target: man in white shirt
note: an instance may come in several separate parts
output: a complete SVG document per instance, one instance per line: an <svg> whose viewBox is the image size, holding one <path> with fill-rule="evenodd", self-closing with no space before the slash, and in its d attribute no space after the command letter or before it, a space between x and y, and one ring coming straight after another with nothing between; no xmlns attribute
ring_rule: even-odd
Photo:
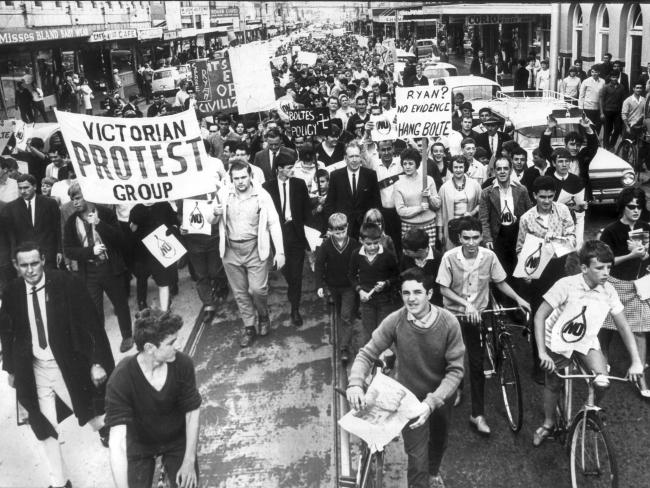
<svg viewBox="0 0 650 488"><path fill-rule="evenodd" d="M18 187L16 180L9 177L9 175L14 165L9 158L0 157L0 203L7 203L18 198L19 194Z"/></svg>
<svg viewBox="0 0 650 488"><path fill-rule="evenodd" d="M471 138L475 140L478 135L472 128L473 119L471 115L463 115L461 121L461 127L460 131L452 131L448 138L448 148L451 156L455 156L462 153L461 146L461 142L466 138Z"/></svg>
<svg viewBox="0 0 650 488"><path fill-rule="evenodd" d="M579 94L579 107L582 108L585 114L595 126L595 133L599 134L602 123L600 117L600 93L605 85L605 81L600 78L599 66L593 66L590 71L591 76L583 81L580 87Z"/></svg>
<svg viewBox="0 0 650 488"><path fill-rule="evenodd" d="M461 143L462 154L471 162L467 174L471 178L475 179L481 186L487 178L487 171L486 166L474 158L476 150L476 145L474 139L470 138L465 138Z"/></svg>

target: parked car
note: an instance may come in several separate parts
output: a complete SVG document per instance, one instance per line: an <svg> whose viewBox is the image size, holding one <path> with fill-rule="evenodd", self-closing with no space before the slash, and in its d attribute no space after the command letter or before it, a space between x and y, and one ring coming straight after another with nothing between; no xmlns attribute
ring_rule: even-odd
<svg viewBox="0 0 650 488"><path fill-rule="evenodd" d="M474 110L474 117L478 118L478 112L481 108L497 98L501 92L501 86L494 81L480 76L466 75L452 76L444 78L445 84L451 89L452 101L457 93L463 93L465 101L471 102Z"/></svg>
<svg viewBox="0 0 650 488"><path fill-rule="evenodd" d="M457 68L453 65L448 63L440 62L426 62L423 66L423 75L427 77L431 85L435 79L440 78L445 78L458 75Z"/></svg>
<svg viewBox="0 0 650 488"><path fill-rule="evenodd" d="M532 151L539 146L540 137L547 127L548 116L552 114L558 123L551 135L551 145L553 149L565 146L564 139L566 134L573 131L581 132L580 120L583 112L567 100L562 94L546 90L538 97L523 96L517 98L518 93L499 93L498 97L486 104L497 117L502 120L504 129L512 132L513 138L519 145L527 151L529 165L532 165ZM621 191L635 183L635 174L631 165L619 157L600 147L589 165L589 179L591 184L593 203L614 203Z"/></svg>
<svg viewBox="0 0 650 488"><path fill-rule="evenodd" d="M418 39L415 44L418 60L429 57L429 58L437 54L437 39Z"/></svg>
<svg viewBox="0 0 650 488"><path fill-rule="evenodd" d="M170 67L166 67L153 71L152 89L154 92L158 91L167 92L176 90L182 80L189 79L191 76L191 70L189 65L185 64L183 65Z"/></svg>

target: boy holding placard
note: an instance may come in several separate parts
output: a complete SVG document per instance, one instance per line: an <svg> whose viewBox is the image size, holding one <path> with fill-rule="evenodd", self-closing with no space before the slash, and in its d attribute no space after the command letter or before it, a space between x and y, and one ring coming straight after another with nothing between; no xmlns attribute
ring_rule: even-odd
<svg viewBox="0 0 650 488"><path fill-rule="evenodd" d="M631 380L637 380L643 373L643 367L634 338L624 314L624 308L615 289L606 281L615 259L611 249L602 241L592 240L585 242L579 253L581 273L560 279L546 293L534 319L535 333L541 366L546 371L544 395L544 423L534 432L533 445L538 446L553 433L555 418L555 409L562 386L562 380L554 372L569 365L572 358L576 357L587 369L597 375L593 382L596 394L595 403L599 403L609 385L606 360L600 348L598 333L607 315L611 315L631 358L629 374Z"/></svg>

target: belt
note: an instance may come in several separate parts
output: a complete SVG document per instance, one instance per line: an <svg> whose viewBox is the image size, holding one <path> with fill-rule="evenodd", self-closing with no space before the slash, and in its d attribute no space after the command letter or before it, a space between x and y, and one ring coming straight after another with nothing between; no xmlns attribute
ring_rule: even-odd
<svg viewBox="0 0 650 488"><path fill-rule="evenodd" d="M254 237L254 238L242 240L237 240L227 239L232 243L243 243L250 242L257 239L257 237Z"/></svg>

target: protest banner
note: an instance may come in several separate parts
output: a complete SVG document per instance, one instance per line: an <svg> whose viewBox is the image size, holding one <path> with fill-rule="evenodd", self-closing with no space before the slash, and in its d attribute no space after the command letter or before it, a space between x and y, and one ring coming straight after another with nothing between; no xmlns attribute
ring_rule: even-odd
<svg viewBox="0 0 650 488"><path fill-rule="evenodd" d="M304 64L310 66L315 65L317 61L318 55L317 53L308 52L304 51L299 51L296 61L296 64Z"/></svg>
<svg viewBox="0 0 650 488"><path fill-rule="evenodd" d="M228 50L233 75L238 111L240 115L273 109L276 100L269 60L266 51L254 45L245 44Z"/></svg>
<svg viewBox="0 0 650 488"><path fill-rule="evenodd" d="M382 63L382 67L392 63L393 65L396 61L396 50L395 39L385 39L382 43L380 48L382 52L380 52Z"/></svg>
<svg viewBox="0 0 650 488"><path fill-rule="evenodd" d="M0 153L2 153L14 133L14 129L16 124L16 120L12 119L0 121Z"/></svg>
<svg viewBox="0 0 650 488"><path fill-rule="evenodd" d="M216 53L217 59L202 59L189 61L191 69L191 81L195 88L196 96L196 107L203 116L208 116L213 114L218 111L227 113L236 112L237 107L234 84L230 64L229 58L222 53Z"/></svg>
<svg viewBox="0 0 650 488"><path fill-rule="evenodd" d="M391 121L392 117L384 113L379 115L371 115L369 120L374 123L374 127L371 132L371 138L373 142L377 142L385 140L393 140L397 138L397 125Z"/></svg>
<svg viewBox="0 0 650 488"><path fill-rule="evenodd" d="M168 267L178 261L187 251L177 238L171 232L168 236L169 229L163 224L148 235L143 238L142 242L149 251L164 267Z"/></svg>
<svg viewBox="0 0 650 488"><path fill-rule="evenodd" d="M372 450L382 451L384 447L393 439L398 436L410 419L415 418L423 413L423 408L428 408L418 401L414 394L395 380L381 373L377 372L368 388L366 395L366 407L359 411L353 409L344 416L338 422L342 429L364 440Z"/></svg>
<svg viewBox="0 0 650 488"><path fill-rule="evenodd" d="M355 37L360 48L367 48L368 46L368 37L359 35L355 35L354 37Z"/></svg>
<svg viewBox="0 0 650 488"><path fill-rule="evenodd" d="M420 86L416 87L396 87L396 106L398 133L398 137L402 138L429 137L448 137L451 133L451 119L452 115L451 90L446 86Z"/></svg>
<svg viewBox="0 0 650 488"><path fill-rule="evenodd" d="M325 135L329 132L330 126L329 110L326 108L301 108L303 109L286 110L292 134L295 137L302 137L310 135Z"/></svg>
<svg viewBox="0 0 650 488"><path fill-rule="evenodd" d="M188 231L188 234L198 234L211 235L211 231L212 225L208 222L207 218L212 212L212 200L184 199L183 204L182 227Z"/></svg>
<svg viewBox="0 0 650 488"><path fill-rule="evenodd" d="M338 29L333 29L331 32L334 37L340 37L344 36L346 31L345 28L336 28Z"/></svg>
<svg viewBox="0 0 650 488"><path fill-rule="evenodd" d="M109 118L57 111L56 116L79 183L86 200L98 203L112 204L129 203L141 203L176 200L214 191L214 176L217 172L217 167L213 160L207 156L196 117L194 111L184 111L177 114L152 118Z"/></svg>

